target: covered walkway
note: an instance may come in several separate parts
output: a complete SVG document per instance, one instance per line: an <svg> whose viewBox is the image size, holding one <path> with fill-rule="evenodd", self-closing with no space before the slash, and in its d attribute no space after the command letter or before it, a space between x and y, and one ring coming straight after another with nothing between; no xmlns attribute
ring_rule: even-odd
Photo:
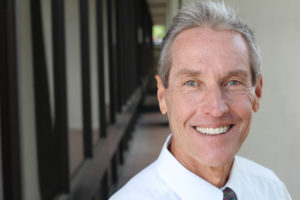
<svg viewBox="0 0 300 200"><path fill-rule="evenodd" d="M158 156L165 140L170 133L166 116L164 116L156 110L148 110L144 109L140 114L132 136L133 136L130 142L129 141L130 147L128 151L125 155L126 159L123 165L119 171L119 181L116 187L117 189L124 185L129 179L140 171L155 160ZM156 98L150 95L146 97L144 104L144 108L149 105L153 106L153 103L156 103Z"/></svg>
<svg viewBox="0 0 300 200"><path fill-rule="evenodd" d="M172 18L179 8L192 1L189 0L3 0L0 6L0 57L0 200L105 200L139 171L156 159L166 138L170 134L167 118L159 112L156 97L156 85L153 75L154 68L157 62L153 57L158 54L153 43L152 25L161 25L168 27ZM233 0L228 2L252 26L263 53L264 90L260 111L254 116L250 134L239 154L271 168L286 184L293 198L300 199L300 156L299 151L300 129L299 60L300 41L299 37L300 1L293 0L270 2L266 0L245 1Z"/></svg>

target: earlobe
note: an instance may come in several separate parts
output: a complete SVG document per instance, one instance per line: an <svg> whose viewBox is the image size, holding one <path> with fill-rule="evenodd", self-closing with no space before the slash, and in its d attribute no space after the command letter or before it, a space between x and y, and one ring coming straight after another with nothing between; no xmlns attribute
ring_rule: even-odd
<svg viewBox="0 0 300 200"><path fill-rule="evenodd" d="M262 89L263 83L263 79L262 74L259 78L255 88L255 98L253 102L253 111L256 112L258 111L260 105L260 101L262 96Z"/></svg>
<svg viewBox="0 0 300 200"><path fill-rule="evenodd" d="M166 90L163 84L163 82L160 76L158 75L155 76L157 83L157 96L158 100L161 113L164 115L167 113L167 109L165 101L165 90Z"/></svg>
<svg viewBox="0 0 300 200"><path fill-rule="evenodd" d="M255 101L253 104L253 111L256 112L259 110L259 101L258 103L256 98Z"/></svg>

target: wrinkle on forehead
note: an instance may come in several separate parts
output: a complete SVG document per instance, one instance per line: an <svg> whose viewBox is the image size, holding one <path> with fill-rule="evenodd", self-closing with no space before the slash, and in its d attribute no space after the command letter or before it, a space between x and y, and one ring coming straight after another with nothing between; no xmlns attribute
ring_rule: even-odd
<svg viewBox="0 0 300 200"><path fill-rule="evenodd" d="M176 75L178 71L187 68L192 69L196 71L204 66L204 67L201 72L205 73L203 70L213 70L218 71L225 66L228 67L232 67L237 66L247 69L251 74L249 57L248 52L247 45L242 36L238 33L233 31L225 30L215 30L208 28L201 28L200 27L189 29L184 31L177 36L173 44L172 51L172 65L170 73L175 72ZM217 69L211 69L215 67ZM238 66L242 64L242 66Z"/></svg>
<svg viewBox="0 0 300 200"><path fill-rule="evenodd" d="M235 31L231 30L217 30L209 28L201 27L194 27L196 28L191 28L184 31L177 35L173 43L173 50L179 40L180 42L180 47L183 48L189 46L189 42L191 38L195 39L200 38L205 39L206 43L216 42L217 43L223 42L229 40L233 42L234 46L238 47L239 49L244 51L248 51L248 50L245 39L244 38L241 34ZM222 34L222 37L220 37L220 34Z"/></svg>
<svg viewBox="0 0 300 200"><path fill-rule="evenodd" d="M204 47L202 53L204 53L209 48L214 51L231 51L234 53L246 53L248 56L248 48L245 40L241 34L237 32L229 30L215 30L208 28L204 28L196 27L184 31L176 37L172 46L172 58L174 58L174 52L176 56L176 51L188 49L196 43L199 47ZM215 44L231 44L227 46L226 45L226 49L220 49L216 46L210 45L214 43ZM199 53L200 48L194 53Z"/></svg>
<svg viewBox="0 0 300 200"><path fill-rule="evenodd" d="M203 73L199 70L194 70L183 68L174 75L177 77L198 77L202 75ZM244 71L244 67L241 67L241 69L236 69L231 71L227 71L229 72L223 75L225 76L221 78L225 78L233 76L238 76L243 78L244 79L248 78L248 74L249 75L245 69Z"/></svg>

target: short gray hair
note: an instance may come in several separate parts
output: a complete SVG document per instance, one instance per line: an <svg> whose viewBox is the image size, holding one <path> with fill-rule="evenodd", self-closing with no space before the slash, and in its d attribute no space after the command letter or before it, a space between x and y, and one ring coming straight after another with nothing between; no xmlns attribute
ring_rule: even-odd
<svg viewBox="0 0 300 200"><path fill-rule="evenodd" d="M224 2L204 1L200 2L194 3L180 9L175 17L174 17L170 27L164 39L162 44L162 48L158 64L158 74L162 79L163 83L166 88L168 87L168 83L169 75L172 63L172 45L177 35L185 30L196 27L208 27L217 30L231 30L240 33L245 40L247 44L249 53L250 64L252 79L252 85L256 84L259 76L261 75L261 61L260 50L257 43L255 38L253 32L247 24L242 21L233 11L233 10L226 6Z"/></svg>

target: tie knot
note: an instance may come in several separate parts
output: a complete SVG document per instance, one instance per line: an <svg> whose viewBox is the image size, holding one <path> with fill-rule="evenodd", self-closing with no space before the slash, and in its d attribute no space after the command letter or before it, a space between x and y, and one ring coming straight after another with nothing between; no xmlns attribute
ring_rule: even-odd
<svg viewBox="0 0 300 200"><path fill-rule="evenodd" d="M231 188L227 187L223 190L223 200L237 200L237 197L235 193Z"/></svg>

